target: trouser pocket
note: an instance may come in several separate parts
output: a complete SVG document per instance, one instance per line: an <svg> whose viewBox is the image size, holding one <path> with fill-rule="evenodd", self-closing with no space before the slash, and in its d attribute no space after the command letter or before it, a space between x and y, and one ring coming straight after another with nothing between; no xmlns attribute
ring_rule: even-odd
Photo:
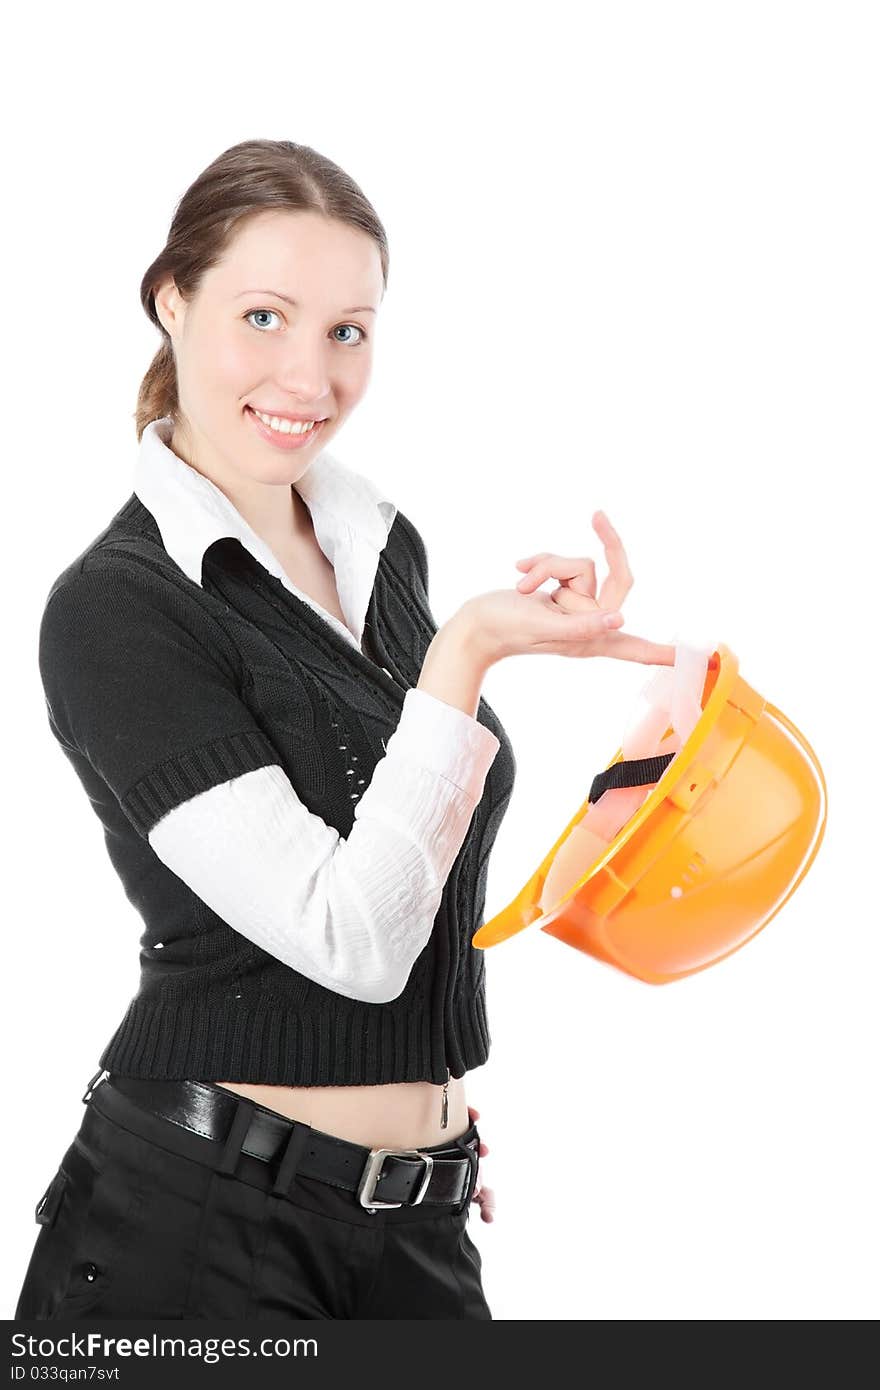
<svg viewBox="0 0 880 1390"><path fill-rule="evenodd" d="M123 1259L135 1236L144 1198L144 1185L127 1181L125 1172L110 1158L90 1153L76 1138L34 1209L34 1220L40 1227L17 1304L16 1318L45 1319L82 1316L106 1298L118 1276Z"/></svg>
<svg viewBox="0 0 880 1390"><path fill-rule="evenodd" d="M35 1219L38 1224L51 1227L54 1222L63 1198L68 1179L64 1168L59 1168L50 1183L48 1188L39 1200L35 1209Z"/></svg>
<svg viewBox="0 0 880 1390"><path fill-rule="evenodd" d="M15 1313L16 1318L46 1319L53 1317L69 1285L82 1229L98 1174L98 1163L79 1149L74 1140L34 1209L34 1219L39 1227Z"/></svg>

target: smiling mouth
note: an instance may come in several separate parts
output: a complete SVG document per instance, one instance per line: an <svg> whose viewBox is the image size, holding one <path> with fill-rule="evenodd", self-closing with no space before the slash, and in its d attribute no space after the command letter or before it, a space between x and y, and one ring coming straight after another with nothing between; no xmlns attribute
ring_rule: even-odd
<svg viewBox="0 0 880 1390"><path fill-rule="evenodd" d="M299 436L315 434L325 421L324 417L305 420L292 420L288 417L272 415L268 413L259 411L248 404L245 409L256 417L265 427L282 436Z"/></svg>

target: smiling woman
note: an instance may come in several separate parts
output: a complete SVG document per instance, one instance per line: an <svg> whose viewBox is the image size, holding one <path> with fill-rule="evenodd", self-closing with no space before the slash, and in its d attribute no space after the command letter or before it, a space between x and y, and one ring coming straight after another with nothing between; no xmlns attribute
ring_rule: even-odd
<svg viewBox="0 0 880 1390"><path fill-rule="evenodd" d="M162 411L174 419L171 449L212 478L254 527L280 540L293 524L289 485L296 482L281 454L299 453L306 469L318 450L326 448L363 397L370 378L373 341L363 324L344 321L352 303L375 318L384 292L384 271L380 247L366 231L312 207L296 212L271 209L246 219L217 262L200 277L197 294L181 286L169 268L158 276L153 299L155 313L172 346L178 390L186 396L185 413L169 401ZM282 290L242 288L267 282L286 287ZM309 428L291 429L294 421ZM296 298L286 291L296 285Z"/></svg>
<svg viewBox="0 0 880 1390"><path fill-rule="evenodd" d="M163 339L138 392L135 491L51 587L40 628L40 663L50 727L100 818L126 893L143 918L140 985L89 1084L81 1129L35 1209L40 1232L15 1316L246 1316L491 1318L466 1220L478 1195L482 1145L464 1090L465 1074L488 1059L483 955L470 944L483 910L487 859L512 791L515 761L502 726L478 692L485 668L455 622L438 631L429 607L426 548L416 527L375 485L326 450L366 392L389 265L385 233L373 208L349 175L306 145L256 139L224 151L179 200L165 247L142 278L141 303Z"/></svg>

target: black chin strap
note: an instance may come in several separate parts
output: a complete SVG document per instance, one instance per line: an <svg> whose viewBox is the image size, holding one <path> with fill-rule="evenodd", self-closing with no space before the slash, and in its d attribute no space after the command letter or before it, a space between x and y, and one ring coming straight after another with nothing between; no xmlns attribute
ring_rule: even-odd
<svg viewBox="0 0 880 1390"><path fill-rule="evenodd" d="M652 785L658 782L675 754L670 754L641 759L619 761L595 777L592 783L588 799L590 803L596 803L607 790L626 787Z"/></svg>

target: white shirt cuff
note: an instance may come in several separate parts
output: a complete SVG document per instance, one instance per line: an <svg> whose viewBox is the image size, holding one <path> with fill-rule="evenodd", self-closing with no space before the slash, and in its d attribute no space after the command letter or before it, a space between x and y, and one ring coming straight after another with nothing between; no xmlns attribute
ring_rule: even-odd
<svg viewBox="0 0 880 1390"><path fill-rule="evenodd" d="M406 692L400 722L386 745L386 754L401 753L408 762L413 762L444 777L464 792L476 803L480 800L489 770L500 747L500 741L491 731L470 715L423 690L413 687Z"/></svg>

